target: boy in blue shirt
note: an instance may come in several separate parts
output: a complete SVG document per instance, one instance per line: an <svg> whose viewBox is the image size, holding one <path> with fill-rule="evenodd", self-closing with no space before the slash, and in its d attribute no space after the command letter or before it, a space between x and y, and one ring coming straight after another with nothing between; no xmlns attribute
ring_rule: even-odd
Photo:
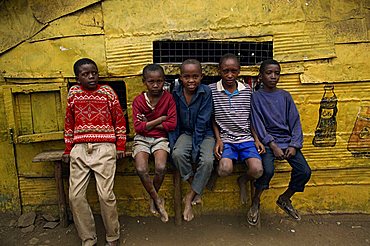
<svg viewBox="0 0 370 246"><path fill-rule="evenodd" d="M262 176L255 181L255 194L252 202L252 206L248 214L248 222L253 225L256 224L259 218L259 211L260 197L263 191L269 187L269 183L274 173L274 159L287 160L292 168L291 178L288 189L284 193L280 195L276 203L282 209L290 216L298 221L302 218L292 205L290 198L297 192L303 192L305 185L309 180L311 175L311 170L300 150L303 144L303 135L298 111L291 96L287 91L275 87L279 81L281 68L278 62L274 60L266 60L261 64L260 69L259 78L263 84L263 88L254 93L252 97L252 124L261 142L265 145L266 153L261 155L263 164L264 172Z"/></svg>
<svg viewBox="0 0 370 246"><path fill-rule="evenodd" d="M172 157L174 164L180 172L182 179L188 181L191 187L190 191L186 195L183 200L185 208L184 207L183 217L185 221L191 221L194 217L192 205L198 203L201 195L210 177L213 167L214 156L213 155L213 149L215 142L213 135L211 122L212 106L212 93L208 86L201 84L203 76L200 62L194 59L188 59L182 63L180 76L181 84L175 87L173 92L173 96L176 102L178 122L175 131L170 134L170 145L173 146ZM195 173L192 166L193 162L196 166Z"/></svg>

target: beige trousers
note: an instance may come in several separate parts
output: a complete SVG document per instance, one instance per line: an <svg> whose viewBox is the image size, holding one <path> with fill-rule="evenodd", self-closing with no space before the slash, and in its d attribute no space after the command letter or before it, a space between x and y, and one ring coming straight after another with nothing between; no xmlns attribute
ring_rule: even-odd
<svg viewBox="0 0 370 246"><path fill-rule="evenodd" d="M81 143L74 146L70 154L70 168L69 191L69 199L75 226L82 241L82 245L87 246L94 245L97 241L95 224L92 212L86 198L86 192L91 175L89 174L94 173L101 211L101 215L104 223L106 234L106 240L109 242L119 239L120 235L120 228L116 204L116 199L113 190L116 165L116 147L114 143Z"/></svg>

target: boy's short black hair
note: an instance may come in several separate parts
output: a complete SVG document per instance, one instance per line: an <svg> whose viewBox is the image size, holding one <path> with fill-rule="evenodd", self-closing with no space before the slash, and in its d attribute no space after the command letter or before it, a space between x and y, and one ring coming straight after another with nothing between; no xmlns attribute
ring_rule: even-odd
<svg viewBox="0 0 370 246"><path fill-rule="evenodd" d="M267 65L272 65L270 64L277 65L278 65L281 70L281 67L278 61L277 61L273 59L267 59L269 60L264 60L261 64L259 70L259 72L261 75L264 71Z"/></svg>
<svg viewBox="0 0 370 246"><path fill-rule="evenodd" d="M202 71L202 67L200 62L196 59L188 59L184 61L183 61L180 67L180 70L181 74L183 73L183 69L184 65L191 64L193 64L199 66L201 73Z"/></svg>
<svg viewBox="0 0 370 246"><path fill-rule="evenodd" d="M146 78L146 75L150 72L158 71L162 73L163 77L165 75L164 70L160 65L156 64L149 64L144 67L142 75L143 75L143 82Z"/></svg>
<svg viewBox="0 0 370 246"><path fill-rule="evenodd" d="M226 60L230 59L234 59L233 60L237 61L237 62L240 67L240 62L238 58L235 54L230 53L226 53L228 54L224 54L220 59L219 64L220 67Z"/></svg>
<svg viewBox="0 0 370 246"><path fill-rule="evenodd" d="M88 58L82 58L80 59L75 62L73 67L75 76L78 77L80 70L79 70L82 65L87 64L91 64L95 65L96 68L98 68L95 62L92 60Z"/></svg>

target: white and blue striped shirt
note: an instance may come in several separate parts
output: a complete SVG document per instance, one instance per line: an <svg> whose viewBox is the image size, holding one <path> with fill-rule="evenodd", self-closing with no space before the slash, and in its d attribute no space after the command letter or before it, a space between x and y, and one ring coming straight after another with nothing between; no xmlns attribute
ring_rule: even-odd
<svg viewBox="0 0 370 246"><path fill-rule="evenodd" d="M239 82L237 82L237 89L232 93L224 89L221 80L216 83L209 85L212 91L213 103L213 114L216 122L220 130L220 136L223 142L230 143L240 143L254 140L252 136L250 127L251 125L250 121L251 107L251 96L252 92L250 87Z"/></svg>

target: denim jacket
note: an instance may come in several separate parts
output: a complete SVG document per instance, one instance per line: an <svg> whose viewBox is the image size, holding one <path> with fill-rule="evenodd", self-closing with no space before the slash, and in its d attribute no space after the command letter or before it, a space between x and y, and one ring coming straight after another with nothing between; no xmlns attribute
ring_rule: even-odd
<svg viewBox="0 0 370 246"><path fill-rule="evenodd" d="M193 96L189 105L187 105L183 92L183 86L180 84L174 88L173 93L173 97L176 103L177 113L177 125L175 130L169 134L169 139L171 150L172 150L179 136L184 133L188 135L192 136L192 161L196 162L199 155L200 145L206 136L214 136L212 128L212 123L211 118L213 105L212 102L212 93L210 89L207 85L200 84L197 90L195 95Z"/></svg>

